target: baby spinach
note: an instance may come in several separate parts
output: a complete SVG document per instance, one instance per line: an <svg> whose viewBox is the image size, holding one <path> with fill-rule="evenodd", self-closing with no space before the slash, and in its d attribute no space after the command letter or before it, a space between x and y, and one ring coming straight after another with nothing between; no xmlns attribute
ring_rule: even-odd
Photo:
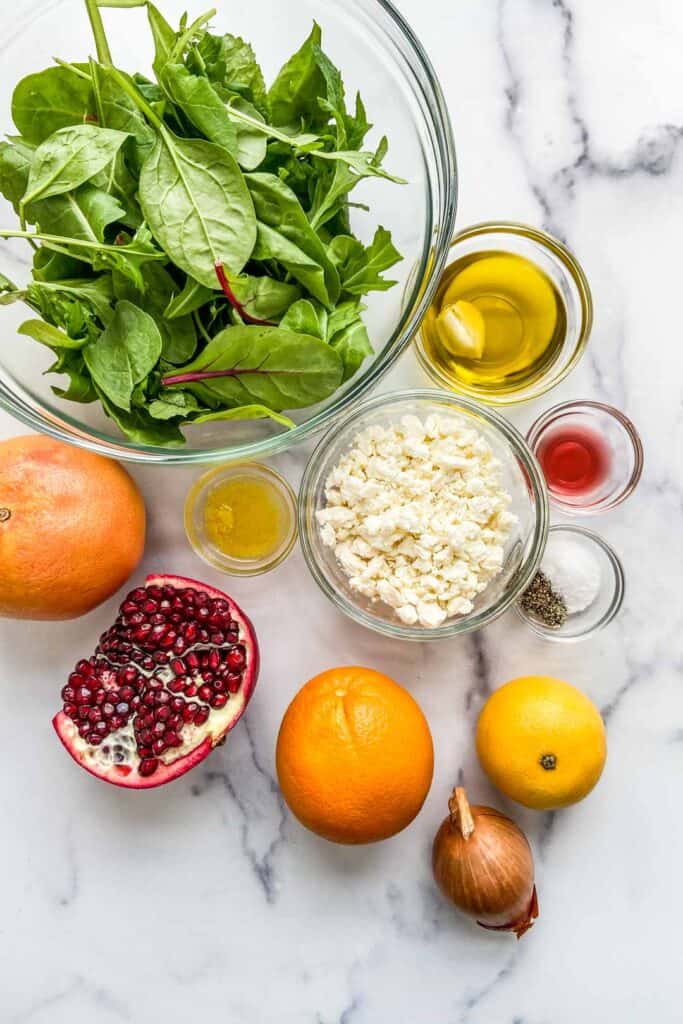
<svg viewBox="0 0 683 1024"><path fill-rule="evenodd" d="M239 273L251 255L256 239L256 219L249 191L237 163L223 148L207 141L178 138L162 125L155 148L143 167L140 178L140 201L145 218L154 235L174 263L189 275L208 287L216 286L215 264L222 261L233 273Z"/></svg>
<svg viewBox="0 0 683 1024"><path fill-rule="evenodd" d="M59 129L83 123L95 116L95 108L92 84L88 77L82 78L66 67L56 66L25 77L17 85L12 96L12 118L20 134L29 142L39 144Z"/></svg>
<svg viewBox="0 0 683 1024"><path fill-rule="evenodd" d="M0 238L25 238L33 247L32 282L22 288L0 277L0 305L23 301L35 316L19 332L53 350L51 371L66 378L53 392L67 401L99 401L107 415L134 444L164 447L183 444L182 426L265 418L288 430L295 425L283 412L326 400L373 353L363 319L362 295L393 286L383 275L400 257L383 227L366 246L352 232L350 210L368 208L348 199L358 183L369 176L399 182L384 169L385 138L373 150L361 148L371 127L360 95L349 108L341 73L322 48L322 32L317 24L268 89L251 45L236 35L215 35L207 26L210 15L183 16L176 30L150 0L85 0L98 59L70 63L57 59L56 66L27 76L15 88L11 107L18 134L0 143L0 189L21 219L20 229L0 228ZM113 63L100 12L102 5L120 9L145 6L154 49L153 76L123 71Z"/></svg>
<svg viewBox="0 0 683 1024"><path fill-rule="evenodd" d="M127 137L125 133L91 125L80 125L60 129L49 136L36 149L30 166L26 192L21 201L24 207L34 201L69 192L83 184L99 172L111 162Z"/></svg>
<svg viewBox="0 0 683 1024"><path fill-rule="evenodd" d="M117 408L127 411L131 410L131 396L136 385L145 380L157 364L162 353L162 339L155 320L141 309L123 298L117 304L113 318L97 340L84 347L83 357L94 382L98 388Z"/></svg>

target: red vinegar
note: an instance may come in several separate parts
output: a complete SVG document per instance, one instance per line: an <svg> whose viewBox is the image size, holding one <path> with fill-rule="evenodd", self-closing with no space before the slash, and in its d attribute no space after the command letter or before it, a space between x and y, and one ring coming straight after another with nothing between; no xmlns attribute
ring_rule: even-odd
<svg viewBox="0 0 683 1024"><path fill-rule="evenodd" d="M584 425L568 423L550 430L542 440L537 450L537 455L545 476L548 487L555 494L579 498L595 492L608 478L611 462L611 453L609 445L597 431Z"/></svg>

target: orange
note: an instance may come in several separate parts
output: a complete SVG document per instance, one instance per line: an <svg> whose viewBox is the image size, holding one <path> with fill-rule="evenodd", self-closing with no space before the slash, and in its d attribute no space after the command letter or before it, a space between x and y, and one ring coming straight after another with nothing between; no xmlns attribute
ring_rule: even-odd
<svg viewBox="0 0 683 1024"><path fill-rule="evenodd" d="M145 507L136 484L123 468L111 460L42 436L26 436L0 442L0 616L44 620L76 618L92 609L117 591L135 569L143 553L145 534Z"/></svg>
<svg viewBox="0 0 683 1024"><path fill-rule="evenodd" d="M384 674L366 668L353 666L331 669L311 679L297 694L284 715L278 738L276 757L278 777L285 800L296 817L307 828L329 840L349 844L369 843L388 838L406 827L418 813L428 793L433 775L433 746L429 726L418 704L406 690Z"/></svg>
<svg viewBox="0 0 683 1024"><path fill-rule="evenodd" d="M492 783L509 797L530 808L548 810L572 804L584 798L594 787L601 775L606 758L606 733L599 711L586 695L568 683L547 676L529 676L512 680L493 693L482 709L477 727L476 744L481 764Z"/></svg>

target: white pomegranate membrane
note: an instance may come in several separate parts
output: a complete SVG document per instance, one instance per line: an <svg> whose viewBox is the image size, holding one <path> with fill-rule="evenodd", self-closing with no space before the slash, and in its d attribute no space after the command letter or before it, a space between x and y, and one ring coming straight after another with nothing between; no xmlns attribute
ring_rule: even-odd
<svg viewBox="0 0 683 1024"><path fill-rule="evenodd" d="M258 673L258 645L250 621L227 595L196 581L180 577L148 577L145 586L133 590L122 603L116 621L101 637L93 656L79 661L62 690L63 707L52 723L71 756L89 772L108 782L131 788L150 788L174 780L204 759L241 717L252 694Z"/></svg>

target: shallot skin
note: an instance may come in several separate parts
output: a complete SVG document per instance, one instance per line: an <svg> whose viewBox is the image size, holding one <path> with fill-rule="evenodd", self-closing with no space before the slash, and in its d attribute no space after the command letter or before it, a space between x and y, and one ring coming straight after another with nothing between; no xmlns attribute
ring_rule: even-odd
<svg viewBox="0 0 683 1024"><path fill-rule="evenodd" d="M512 820L491 807L475 805L470 808L463 791L459 791L457 802L455 794L450 803L451 813L441 824L433 843L432 864L435 879L446 898L464 913L486 929L514 931L519 939L532 925L539 912L534 877L533 855L525 835Z"/></svg>

